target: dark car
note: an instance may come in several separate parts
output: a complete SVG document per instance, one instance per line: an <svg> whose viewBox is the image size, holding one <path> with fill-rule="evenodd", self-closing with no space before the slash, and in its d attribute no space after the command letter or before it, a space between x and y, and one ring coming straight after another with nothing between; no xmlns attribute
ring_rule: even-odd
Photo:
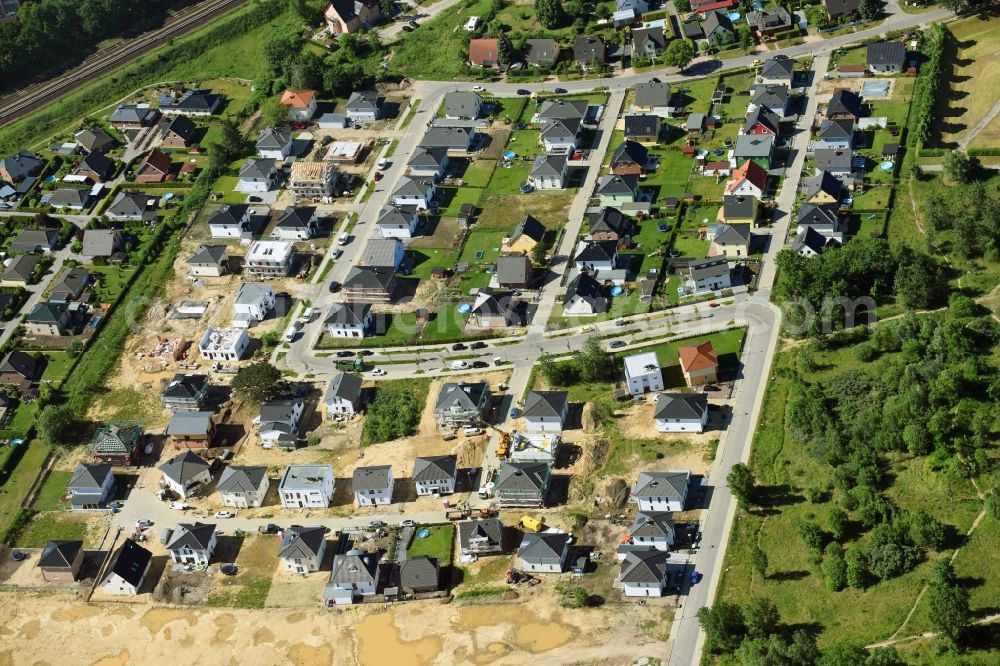
<svg viewBox="0 0 1000 666"><path fill-rule="evenodd" d="M354 352L352 351L338 351L337 353L336 351L336 356L340 358L345 358L354 356Z"/></svg>
<svg viewBox="0 0 1000 666"><path fill-rule="evenodd" d="M626 342L622 340L616 340L611 342L609 346L611 349L615 349L620 348L626 346Z"/></svg>
<svg viewBox="0 0 1000 666"><path fill-rule="evenodd" d="M464 344L460 343L456 343L451 346L452 351L459 351L467 349L467 348Z"/></svg>
<svg viewBox="0 0 1000 666"><path fill-rule="evenodd" d="M531 94L529 90L523 89L518 89L515 94L522 96L526 96Z"/></svg>
<svg viewBox="0 0 1000 666"><path fill-rule="evenodd" d="M487 347L486 343L481 341L478 341L471 344L471 349L482 349Z"/></svg>
<svg viewBox="0 0 1000 666"><path fill-rule="evenodd" d="M366 357L374 354L374 352L369 350L360 350L356 352L358 356Z"/></svg>
<svg viewBox="0 0 1000 666"><path fill-rule="evenodd" d="M568 92L565 88L558 87L554 89L554 93L557 94L565 94Z"/></svg>
<svg viewBox="0 0 1000 666"><path fill-rule="evenodd" d="M474 361L472 364L472 368L479 369L489 367L489 363L488 363L484 361Z"/></svg>
<svg viewBox="0 0 1000 666"><path fill-rule="evenodd" d="M329 293L335 293L339 291L341 287L340 283L336 281L331 281L329 285Z"/></svg>

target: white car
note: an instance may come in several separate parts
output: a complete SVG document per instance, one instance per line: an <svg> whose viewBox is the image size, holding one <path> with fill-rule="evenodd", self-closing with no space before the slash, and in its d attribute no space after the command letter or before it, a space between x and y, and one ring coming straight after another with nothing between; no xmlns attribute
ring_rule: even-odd
<svg viewBox="0 0 1000 666"><path fill-rule="evenodd" d="M486 90L484 86L480 85L477 85L473 87L473 91L478 92L483 92Z"/></svg>
<svg viewBox="0 0 1000 666"><path fill-rule="evenodd" d="M376 165L376 169L380 171L386 169L389 165L388 161L384 158L378 160Z"/></svg>
<svg viewBox="0 0 1000 666"><path fill-rule="evenodd" d="M414 527L415 525L415 521L411 519L406 519L402 521L401 520L400 526L403 527Z"/></svg>
<svg viewBox="0 0 1000 666"><path fill-rule="evenodd" d="M215 519L227 519L235 517L235 513L228 511L220 511L215 514Z"/></svg>
<svg viewBox="0 0 1000 666"><path fill-rule="evenodd" d="M184 511L192 507L184 502L177 501L173 501L175 502L171 502L170 507L171 509Z"/></svg>
<svg viewBox="0 0 1000 666"><path fill-rule="evenodd" d="M385 370L381 368L376 368L372 370L372 375L375 376L384 376L387 374L386 370Z"/></svg>
<svg viewBox="0 0 1000 666"><path fill-rule="evenodd" d="M154 521L147 519L138 519L135 524L141 529L146 529L151 527L154 525Z"/></svg>
<svg viewBox="0 0 1000 666"><path fill-rule="evenodd" d="M469 368L469 362L462 360L456 360L451 363L451 369L456 370L461 370Z"/></svg>

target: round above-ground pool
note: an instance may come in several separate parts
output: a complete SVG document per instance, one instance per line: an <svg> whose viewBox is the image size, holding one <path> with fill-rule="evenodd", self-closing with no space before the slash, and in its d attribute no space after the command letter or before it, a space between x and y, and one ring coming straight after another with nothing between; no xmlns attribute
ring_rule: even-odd
<svg viewBox="0 0 1000 666"><path fill-rule="evenodd" d="M426 528L421 528L415 533L415 537L419 539L425 539L429 537L430 531Z"/></svg>
<svg viewBox="0 0 1000 666"><path fill-rule="evenodd" d="M458 311L463 314L471 312L472 308L473 307L469 304L463 303L458 306Z"/></svg>
<svg viewBox="0 0 1000 666"><path fill-rule="evenodd" d="M619 286L614 286L610 291L611 295L614 296L618 296L622 294L624 290Z"/></svg>
<svg viewBox="0 0 1000 666"><path fill-rule="evenodd" d="M892 171L894 167L894 163L891 161L882 162L880 166L883 171L888 172Z"/></svg>
<svg viewBox="0 0 1000 666"><path fill-rule="evenodd" d="M728 14L728 18L732 21L738 21L741 17L741 16L740 12L732 12Z"/></svg>

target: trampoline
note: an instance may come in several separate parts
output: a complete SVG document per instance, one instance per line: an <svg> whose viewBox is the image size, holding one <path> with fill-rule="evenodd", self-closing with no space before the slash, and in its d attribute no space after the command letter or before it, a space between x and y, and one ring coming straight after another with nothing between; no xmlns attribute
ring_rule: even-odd
<svg viewBox="0 0 1000 666"><path fill-rule="evenodd" d="M723 156L726 152L722 149L715 149L712 153L716 156Z"/></svg>
<svg viewBox="0 0 1000 666"><path fill-rule="evenodd" d="M479 250L475 252L475 257L478 261L479 260L483 259L485 253L483 250Z"/></svg>
<svg viewBox="0 0 1000 666"><path fill-rule="evenodd" d="M415 537L422 540L427 538L431 535L429 529L425 528L421 528L415 533Z"/></svg>

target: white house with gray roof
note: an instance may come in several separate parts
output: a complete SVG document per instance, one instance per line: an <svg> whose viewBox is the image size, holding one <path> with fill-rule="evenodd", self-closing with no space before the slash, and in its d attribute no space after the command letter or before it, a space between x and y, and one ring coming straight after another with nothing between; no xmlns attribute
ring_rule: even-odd
<svg viewBox="0 0 1000 666"><path fill-rule="evenodd" d="M88 258L102 257L107 258L123 248L123 236L121 231L116 229L89 229L84 232L83 241L83 247L81 251L81 255Z"/></svg>
<svg viewBox="0 0 1000 666"><path fill-rule="evenodd" d="M674 543L675 530L673 514L669 512L643 512L639 511L635 517L629 533L633 545L640 546L649 546L661 551L668 551Z"/></svg>
<svg viewBox="0 0 1000 666"><path fill-rule="evenodd" d="M351 549L344 553L335 555L329 581L324 589L323 598L326 605L349 605L354 603L356 599L375 595L380 576L379 557L376 553L365 553L357 549Z"/></svg>
<svg viewBox="0 0 1000 666"><path fill-rule="evenodd" d="M245 193L258 193L267 192L276 187L277 177L277 172L274 159L266 158L248 158L241 167L238 174L238 181L233 190Z"/></svg>
<svg viewBox="0 0 1000 666"><path fill-rule="evenodd" d="M326 551L327 543L326 538L327 528L320 526L305 527L292 524L283 534L281 547L278 554L283 569L291 573L303 574L319 571Z"/></svg>
<svg viewBox="0 0 1000 666"><path fill-rule="evenodd" d="M358 467L354 471L352 479L354 495L357 506L367 506L388 505L392 503L394 480L391 466L387 465Z"/></svg>
<svg viewBox="0 0 1000 666"><path fill-rule="evenodd" d="M191 275L199 277L220 277L229 271L229 258L226 245L200 245L186 261Z"/></svg>
<svg viewBox="0 0 1000 666"><path fill-rule="evenodd" d="M105 212L108 218L117 221L137 221L141 220L150 221L154 220L157 207L157 198L144 192L128 191L120 191L112 203Z"/></svg>
<svg viewBox="0 0 1000 666"><path fill-rule="evenodd" d="M112 465L104 463L96 464L81 464L75 469L67 486L71 496L71 510L87 510L102 509L107 506L107 502L115 488L115 480L112 471Z"/></svg>
<svg viewBox="0 0 1000 666"><path fill-rule="evenodd" d="M307 240L316 236L319 232L319 218L315 207L309 206L293 206L283 210L276 220L272 233L273 237L283 240L293 241L298 240Z"/></svg>
<svg viewBox="0 0 1000 666"><path fill-rule="evenodd" d="M708 415L708 407L707 396L703 393L681 394L664 394L658 396L654 413L655 426L659 432L703 432L707 423Z"/></svg>
<svg viewBox="0 0 1000 666"><path fill-rule="evenodd" d="M197 522L193 524L179 524L173 531L171 540L167 543L166 548L176 564L186 564L208 566L217 544L217 533L215 524L205 524Z"/></svg>
<svg viewBox="0 0 1000 666"><path fill-rule="evenodd" d="M435 125L429 128L421 141L420 146L429 149L435 148L444 149L449 153L466 153L471 150L475 139L475 131L472 127L440 126Z"/></svg>
<svg viewBox="0 0 1000 666"><path fill-rule="evenodd" d="M394 239L407 240L412 239L416 232L419 221L416 207L410 206L398 206L389 204L382 209L376 222L376 229L380 237L384 239Z"/></svg>
<svg viewBox="0 0 1000 666"><path fill-rule="evenodd" d="M377 92L370 90L368 91L356 91L352 92L347 102L346 108L347 114L352 121L360 123L371 123L380 119L382 110L382 102Z"/></svg>
<svg viewBox="0 0 1000 666"><path fill-rule="evenodd" d="M260 507L263 503L270 485L266 467L258 466L229 466L224 469L217 484L217 488L223 506L241 508Z"/></svg>
<svg viewBox="0 0 1000 666"><path fill-rule="evenodd" d="M413 475L417 495L423 496L432 495L448 495L455 492L457 469L457 455L443 455L439 456L417 457L414 462Z"/></svg>
<svg viewBox="0 0 1000 666"><path fill-rule="evenodd" d="M531 391L526 398L523 413L523 417L525 421L525 429L530 432L561 432L564 428L568 416L569 404L567 391Z"/></svg>
<svg viewBox="0 0 1000 666"><path fill-rule="evenodd" d="M628 597L641 597L662 596L665 592L668 580L668 553L652 548L648 550L630 550L626 555L620 566L620 570L617 582L620 584L624 595Z"/></svg>
<svg viewBox="0 0 1000 666"><path fill-rule="evenodd" d="M188 450L170 459L159 468L162 473L162 486L183 499L196 495L213 480L209 463L196 453Z"/></svg>
<svg viewBox="0 0 1000 666"><path fill-rule="evenodd" d="M479 118L482 113L483 101L481 97L475 92L462 91L453 91L445 94L444 105L445 118L451 119L474 120Z"/></svg>
<svg viewBox="0 0 1000 666"><path fill-rule="evenodd" d="M304 410L304 401L300 399L287 399L266 402L261 405L260 416L260 431L261 447L266 448L271 448L275 446L285 449L294 449L297 445L299 424Z"/></svg>
<svg viewBox="0 0 1000 666"><path fill-rule="evenodd" d="M654 392L663 390L664 386L662 372L656 352L644 352L627 356L623 359L626 385L630 395L640 395L648 391Z"/></svg>
<svg viewBox="0 0 1000 666"><path fill-rule="evenodd" d="M491 397L489 386L486 382L460 382L454 383L448 382L441 387L434 410L438 425L443 428L456 428L474 426L481 423L490 405Z"/></svg>
<svg viewBox="0 0 1000 666"><path fill-rule="evenodd" d="M549 154L536 157L529 173L528 183L536 189L541 190L564 189L566 185L568 162L566 154Z"/></svg>
<svg viewBox="0 0 1000 666"><path fill-rule="evenodd" d="M341 416L353 416L359 412L361 406L362 384L361 378L356 375L344 373L337 373L331 378L324 395L325 415L329 420Z"/></svg>
<svg viewBox="0 0 1000 666"><path fill-rule="evenodd" d="M501 507L529 507L540 508L545 505L551 477L551 466L548 462L528 461L507 461L502 463L496 478L494 489L497 500L497 504Z"/></svg>
<svg viewBox="0 0 1000 666"><path fill-rule="evenodd" d="M373 268L383 268L393 270L398 270L405 256L405 245L397 238L370 238L366 244L357 264L361 266Z"/></svg>
<svg viewBox="0 0 1000 666"><path fill-rule="evenodd" d="M458 524L458 537L461 555L476 555L499 554L503 552L503 540L504 524L496 518L462 520Z"/></svg>
<svg viewBox="0 0 1000 666"><path fill-rule="evenodd" d="M267 318L268 314L274 310L276 299L275 293L270 285L258 282L243 282L238 290L234 305L234 311L233 326L243 328L249 328Z"/></svg>
<svg viewBox="0 0 1000 666"><path fill-rule="evenodd" d="M432 178L415 178L403 175L399 180L391 196L392 203L397 206L412 206L419 210L427 210L436 193L436 188Z"/></svg>
<svg viewBox="0 0 1000 666"><path fill-rule="evenodd" d="M324 508L329 506L334 496L335 480L333 469L331 465L289 465L285 470L279 485L279 496L282 506L287 509L310 508Z"/></svg>
<svg viewBox="0 0 1000 666"><path fill-rule="evenodd" d="M248 233L251 229L251 217L249 205L244 204L234 204L223 206L209 217L208 223L212 237L217 238L240 238L244 233Z"/></svg>
<svg viewBox="0 0 1000 666"><path fill-rule="evenodd" d="M517 558L518 568L531 573L560 573L564 570L569 552L569 544L570 536L565 533L524 533L518 551Z"/></svg>
<svg viewBox="0 0 1000 666"><path fill-rule="evenodd" d="M632 109L633 113L651 114L663 117L670 117L676 112L672 92L668 84L660 82L650 81L636 84L633 89L635 94Z"/></svg>
<svg viewBox="0 0 1000 666"><path fill-rule="evenodd" d="M418 177L439 178L443 176L449 164L449 160L446 148L417 146L413 152L407 164L409 177Z"/></svg>
<svg viewBox="0 0 1000 666"><path fill-rule="evenodd" d="M256 142L255 146L259 154L263 158L267 158L281 161L288 157L291 153L293 144L291 128L287 127L266 127Z"/></svg>
<svg viewBox="0 0 1000 666"><path fill-rule="evenodd" d="M631 501L636 502L640 511L661 511L680 512L684 510L691 476L690 470L672 470L664 472L641 472L631 494Z"/></svg>
<svg viewBox="0 0 1000 666"><path fill-rule="evenodd" d="M323 322L325 330L330 336L340 338L364 338L373 332L373 316L370 303L344 302L332 304L329 312Z"/></svg>

